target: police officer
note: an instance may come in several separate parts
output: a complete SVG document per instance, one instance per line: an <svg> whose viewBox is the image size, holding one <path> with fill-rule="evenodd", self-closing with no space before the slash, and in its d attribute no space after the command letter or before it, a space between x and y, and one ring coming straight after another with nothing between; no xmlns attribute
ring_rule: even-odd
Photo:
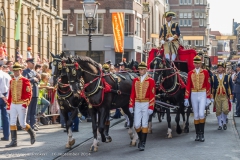
<svg viewBox="0 0 240 160"><path fill-rule="evenodd" d="M28 107L27 119L27 123L30 124L31 128L33 128L36 132L37 130L37 128L34 128L34 127L36 120L35 121L36 110L38 98L39 91L38 86L40 78L36 72L34 70L35 63L33 58L26 60L27 64L27 69L23 70L23 71L22 75L27 78L31 82L32 90L32 98L30 103Z"/></svg>

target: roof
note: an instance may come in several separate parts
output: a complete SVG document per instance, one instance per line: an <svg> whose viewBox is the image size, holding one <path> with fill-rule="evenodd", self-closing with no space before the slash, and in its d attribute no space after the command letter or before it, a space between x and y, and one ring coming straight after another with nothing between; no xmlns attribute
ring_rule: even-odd
<svg viewBox="0 0 240 160"><path fill-rule="evenodd" d="M218 31L210 31L210 34L213 35L217 36L221 36L221 33Z"/></svg>

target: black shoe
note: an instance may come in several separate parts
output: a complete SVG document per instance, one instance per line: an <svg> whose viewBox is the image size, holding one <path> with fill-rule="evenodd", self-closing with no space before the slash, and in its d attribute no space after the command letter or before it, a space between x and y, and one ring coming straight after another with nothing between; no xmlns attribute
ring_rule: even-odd
<svg viewBox="0 0 240 160"><path fill-rule="evenodd" d="M218 130L222 130L222 126L220 126L219 125Z"/></svg>
<svg viewBox="0 0 240 160"><path fill-rule="evenodd" d="M144 151L145 149L145 142L141 142L140 146L139 147L139 151Z"/></svg>
<svg viewBox="0 0 240 160"><path fill-rule="evenodd" d="M17 145L17 130L11 130L11 136L12 142L11 140L10 144L5 146L7 148L12 147L16 147Z"/></svg>
<svg viewBox="0 0 240 160"><path fill-rule="evenodd" d="M125 122L124 126L126 129L127 125L127 122Z"/></svg>
<svg viewBox="0 0 240 160"><path fill-rule="evenodd" d="M196 136L195 141L199 141L199 134L196 134Z"/></svg>
<svg viewBox="0 0 240 160"><path fill-rule="evenodd" d="M36 139L36 133L31 129L33 128L30 128L26 131L29 133L30 137L30 143L33 144L35 143Z"/></svg>
<svg viewBox="0 0 240 160"><path fill-rule="evenodd" d="M67 130L64 130L64 132L67 132Z"/></svg>
<svg viewBox="0 0 240 160"><path fill-rule="evenodd" d="M204 135L205 134L201 133L199 135L199 140L200 142L204 142L205 140Z"/></svg>
<svg viewBox="0 0 240 160"><path fill-rule="evenodd" d="M234 117L240 117L240 115L234 115Z"/></svg>
<svg viewBox="0 0 240 160"><path fill-rule="evenodd" d="M80 132L78 130L74 130L71 132Z"/></svg>
<svg viewBox="0 0 240 160"><path fill-rule="evenodd" d="M65 125L61 125L61 128L66 128L66 126Z"/></svg>
<svg viewBox="0 0 240 160"><path fill-rule="evenodd" d="M227 125L225 123L223 126L224 131L225 130L227 130Z"/></svg>
<svg viewBox="0 0 240 160"><path fill-rule="evenodd" d="M3 137L2 136L1 141L9 141L9 139L7 139Z"/></svg>

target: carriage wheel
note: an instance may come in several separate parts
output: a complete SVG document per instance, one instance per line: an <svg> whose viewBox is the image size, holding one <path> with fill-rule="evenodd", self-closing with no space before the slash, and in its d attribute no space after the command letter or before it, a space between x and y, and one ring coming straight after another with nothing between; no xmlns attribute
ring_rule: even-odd
<svg viewBox="0 0 240 160"><path fill-rule="evenodd" d="M159 113L158 111L157 114L159 122L162 122L161 115L160 111Z"/></svg>

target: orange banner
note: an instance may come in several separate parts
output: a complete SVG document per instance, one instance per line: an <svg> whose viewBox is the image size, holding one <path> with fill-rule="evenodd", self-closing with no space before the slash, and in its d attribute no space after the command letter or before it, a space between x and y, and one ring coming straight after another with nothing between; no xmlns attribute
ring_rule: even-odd
<svg viewBox="0 0 240 160"><path fill-rule="evenodd" d="M115 50L115 52L123 53L124 51L124 13L120 12L118 13L112 13L112 20L113 34Z"/></svg>

